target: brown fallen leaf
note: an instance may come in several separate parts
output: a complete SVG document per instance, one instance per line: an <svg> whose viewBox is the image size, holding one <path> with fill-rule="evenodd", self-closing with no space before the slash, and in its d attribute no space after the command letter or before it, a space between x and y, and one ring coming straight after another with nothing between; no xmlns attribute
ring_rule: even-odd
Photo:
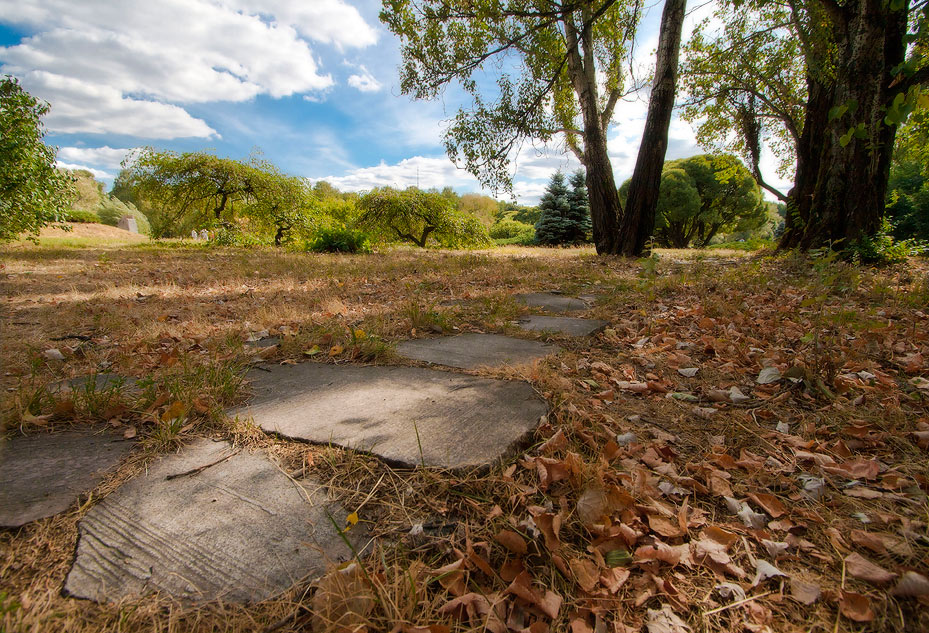
<svg viewBox="0 0 929 633"><path fill-rule="evenodd" d="M689 633L692 629L678 616L674 612L670 605L665 604L659 609L648 609L646 620L646 628L648 633Z"/></svg>
<svg viewBox="0 0 929 633"><path fill-rule="evenodd" d="M920 597L929 596L929 580L926 576L915 571L910 570L904 573L900 580L890 593L895 596L902 597Z"/></svg>
<svg viewBox="0 0 929 633"><path fill-rule="evenodd" d="M774 519L779 518L788 512L782 502L774 495L766 493L749 493L747 496L752 500Z"/></svg>
<svg viewBox="0 0 929 633"><path fill-rule="evenodd" d="M821 596L821 590L819 586L811 583L807 583L795 578L791 578L790 585L791 597L798 602L805 605L811 605Z"/></svg>
<svg viewBox="0 0 929 633"><path fill-rule="evenodd" d="M544 508L537 506L529 507L529 510L537 527L543 536L546 548L552 552L558 551L561 546L559 534L562 523L562 518L561 514L546 512Z"/></svg>
<svg viewBox="0 0 929 633"><path fill-rule="evenodd" d="M852 479L862 479L871 480L878 477L880 466L876 460L857 459L848 461L840 464L822 465L823 471L832 474Z"/></svg>
<svg viewBox="0 0 929 633"><path fill-rule="evenodd" d="M845 617L857 622L869 622L873 620L875 615L871 607L870 600L864 595L857 593L843 590L841 593L841 598L839 603L840 611Z"/></svg>
<svg viewBox="0 0 929 633"><path fill-rule="evenodd" d="M519 556L524 556L527 551L527 545L525 539L517 533L511 530L501 530L494 537L497 542Z"/></svg>
<svg viewBox="0 0 929 633"><path fill-rule="evenodd" d="M613 594L617 593L624 583L627 581L631 574L630 570L620 567L613 567L600 571L600 583L609 591Z"/></svg>
<svg viewBox="0 0 929 633"><path fill-rule="evenodd" d="M866 559L858 553L852 553L844 559L847 572L854 577L862 579L874 584L884 584L888 583L898 576L897 574L890 572Z"/></svg>
<svg viewBox="0 0 929 633"><path fill-rule="evenodd" d="M531 586L531 579L528 571L522 571L511 583L507 588L504 593L515 595L529 603L537 608L551 619L557 618L562 602L561 596L554 592L549 590L545 591L544 595Z"/></svg>
<svg viewBox="0 0 929 633"><path fill-rule="evenodd" d="M312 631L319 633L335 630L353 631L363 629L368 622L368 615L374 607L374 598L365 579L364 573L359 564L353 563L343 569L334 569L321 578L317 584L317 590L312 599Z"/></svg>
<svg viewBox="0 0 929 633"><path fill-rule="evenodd" d="M591 560L575 558L569 561L570 567L579 586L586 592L591 592L597 586L599 579L599 571L596 565Z"/></svg>
<svg viewBox="0 0 929 633"><path fill-rule="evenodd" d="M856 529L852 529L849 535L851 541L857 545L869 549L878 554L882 555L886 553L886 548L883 541L879 535Z"/></svg>
<svg viewBox="0 0 929 633"><path fill-rule="evenodd" d="M472 626L480 626L492 633L506 633L506 625L499 615L485 596L475 593L467 593L448 602L439 609L439 613L443 615L454 615L461 620L467 620Z"/></svg>
<svg viewBox="0 0 929 633"><path fill-rule="evenodd" d="M677 521L673 522L666 518L654 515L648 515L648 523L651 530L660 535L667 538L673 538L682 536L687 533L682 529Z"/></svg>

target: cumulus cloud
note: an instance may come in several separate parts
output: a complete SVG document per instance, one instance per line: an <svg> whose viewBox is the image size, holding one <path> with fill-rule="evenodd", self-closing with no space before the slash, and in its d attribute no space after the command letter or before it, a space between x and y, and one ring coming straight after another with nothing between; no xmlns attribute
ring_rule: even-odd
<svg viewBox="0 0 929 633"><path fill-rule="evenodd" d="M151 138L208 137L216 133L205 121L190 116L181 106L185 104L224 101L243 101L265 94L275 98L327 90L335 83L331 75L321 72L308 40L348 47L362 47L375 43L378 35L345 0L315 0L306 4L279 0L163 0L159 2L91 0L46 0L41 3L0 0L0 20L32 28L37 32L16 45L0 49L2 72L19 76L26 88L54 105L47 124L52 132L110 132ZM94 107L94 98L102 98L101 108Z"/></svg>
<svg viewBox="0 0 929 633"><path fill-rule="evenodd" d="M468 173L459 169L447 158L415 156L400 161L394 164L381 163L375 166L351 169L343 176L328 176L321 178L312 178L312 180L325 180L343 191L363 191L378 187L388 186L402 189L418 185L421 189L452 187L474 191L480 190L477 181Z"/></svg>
<svg viewBox="0 0 929 633"><path fill-rule="evenodd" d="M381 90L383 86L363 65L359 67L360 72L350 76L347 83L352 87L362 92L376 92Z"/></svg>
<svg viewBox="0 0 929 633"><path fill-rule="evenodd" d="M93 148L83 147L60 147L58 150L58 159L64 160L92 165L99 167L111 168L115 169L120 167L122 161L128 153L133 150L129 148L112 148L107 146Z"/></svg>
<svg viewBox="0 0 929 633"><path fill-rule="evenodd" d="M114 174L109 172L86 165L66 162L59 160L56 162L56 166L63 169L74 170L82 170L89 171L96 179L109 181L114 178Z"/></svg>

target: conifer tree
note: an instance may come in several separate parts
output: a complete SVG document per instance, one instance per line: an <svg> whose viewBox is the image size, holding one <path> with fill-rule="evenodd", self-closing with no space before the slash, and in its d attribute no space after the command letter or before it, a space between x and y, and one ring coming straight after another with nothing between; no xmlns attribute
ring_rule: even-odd
<svg viewBox="0 0 929 633"><path fill-rule="evenodd" d="M569 202L570 210L567 218L573 223L569 241L573 243L580 243L589 241L589 237L591 230L591 219L585 172L580 169L573 173L570 179L571 190L569 194Z"/></svg>
<svg viewBox="0 0 929 633"><path fill-rule="evenodd" d="M568 216L570 212L569 192L565 182L564 175L560 172L556 172L553 176L542 197L539 206L541 213L540 217L535 226L537 243L548 245L555 245L565 243L571 232L572 223Z"/></svg>

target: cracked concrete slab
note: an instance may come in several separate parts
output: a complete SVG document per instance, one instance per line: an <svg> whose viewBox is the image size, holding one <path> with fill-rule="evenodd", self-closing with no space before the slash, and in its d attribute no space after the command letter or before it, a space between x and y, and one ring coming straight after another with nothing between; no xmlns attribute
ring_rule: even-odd
<svg viewBox="0 0 929 633"><path fill-rule="evenodd" d="M589 308L589 304L580 299L568 296L550 293L528 293L526 294L515 295L516 301L524 305L541 309L548 312L561 313L585 310Z"/></svg>
<svg viewBox="0 0 929 633"><path fill-rule="evenodd" d="M558 346L506 336L490 334L465 334L456 336L404 341L397 346L397 353L404 358L464 369L475 369L482 366L490 366L513 365L529 363L560 351Z"/></svg>
<svg viewBox="0 0 929 633"><path fill-rule="evenodd" d="M561 317L537 315L530 315L518 320L517 324L523 329L533 331L542 331L559 333L577 337L588 336L601 331L608 325L608 321L570 317Z"/></svg>
<svg viewBox="0 0 929 633"><path fill-rule="evenodd" d="M249 417L265 431L320 444L332 444L373 453L392 466L410 467L469 468L489 465L507 453L533 430L548 407L528 383L487 379L422 368L339 366L306 362L296 365L273 366L266 369L252 369L247 376L255 395L247 405L228 411L229 416Z"/></svg>
<svg viewBox="0 0 929 633"><path fill-rule="evenodd" d="M131 450L132 442L110 432L87 428L83 430L15 437L0 443L0 527L13 528L63 512L75 502L80 495L95 488L104 477Z"/></svg>
<svg viewBox="0 0 929 633"><path fill-rule="evenodd" d="M294 481L264 455L200 437L177 453L162 458L94 506L80 522L76 557L65 583L65 591L72 596L103 602L161 592L188 604L211 601L254 602L271 598L301 581L320 577L330 564L346 561L353 555L331 522L344 526L347 513L328 498L320 484L312 479ZM346 535L358 545L363 537L359 525Z"/></svg>

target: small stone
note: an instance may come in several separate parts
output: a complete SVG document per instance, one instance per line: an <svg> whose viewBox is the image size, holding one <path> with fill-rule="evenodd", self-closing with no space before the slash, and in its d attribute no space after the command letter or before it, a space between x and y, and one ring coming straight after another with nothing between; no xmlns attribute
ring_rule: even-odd
<svg viewBox="0 0 929 633"><path fill-rule="evenodd" d="M617 435L616 438L617 444L621 446L626 446L630 444L635 443L637 440L636 434L632 432L628 432L626 433Z"/></svg>
<svg viewBox="0 0 929 633"><path fill-rule="evenodd" d="M680 375L690 378L694 377L698 372L699 368L694 367L690 368L680 368L677 370Z"/></svg>
<svg viewBox="0 0 929 633"><path fill-rule="evenodd" d="M55 348L44 350L43 355L48 360L60 361L64 361L65 357L59 349Z"/></svg>

